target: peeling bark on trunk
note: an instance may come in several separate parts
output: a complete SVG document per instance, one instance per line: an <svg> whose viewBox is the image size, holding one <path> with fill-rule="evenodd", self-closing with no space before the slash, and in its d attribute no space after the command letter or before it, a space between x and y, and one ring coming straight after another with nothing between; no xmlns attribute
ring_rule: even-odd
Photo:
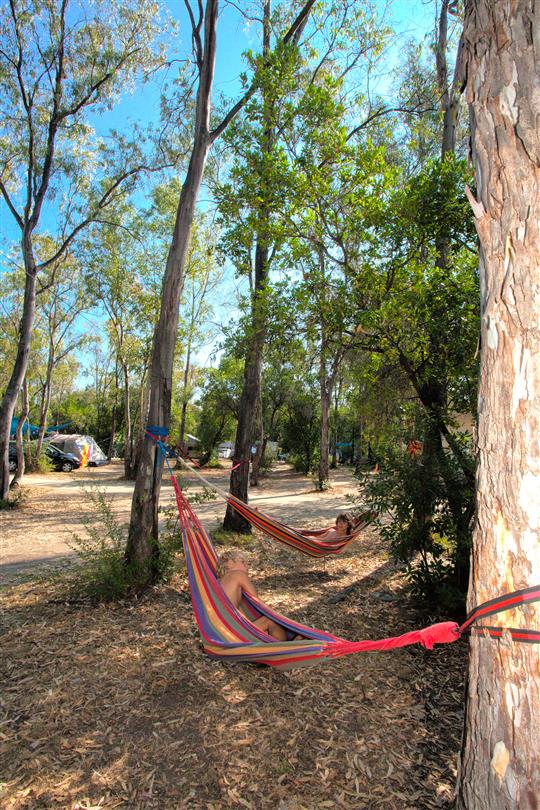
<svg viewBox="0 0 540 810"><path fill-rule="evenodd" d="M532 0L494 3L490 0L467 0L465 22L468 87L478 201L471 198L481 245L481 377L479 397L477 512L468 607L513 590L540 583L540 240L538 212L540 208L540 108L538 54L540 50L540 5ZM538 646L504 639L498 641L475 634L471 639L468 693L457 802L458 810L533 810L539 807L540 783L538 756L540 749L540 675ZM536 605L490 618L488 624L540 629L540 611Z"/></svg>
<svg viewBox="0 0 540 810"><path fill-rule="evenodd" d="M25 287L23 309L19 330L19 339L14 367L3 397L0 410L0 499L6 499L9 491L10 480L8 456L11 424L20 390L28 367L32 329L36 306L36 266L33 255L31 239L31 231L27 230L23 235L22 242L22 248L25 270Z"/></svg>
<svg viewBox="0 0 540 810"><path fill-rule="evenodd" d="M17 426L15 439L16 443L17 461L17 469L11 482L10 489L14 489L20 486L24 476L25 470L25 463L23 439L24 437L23 428L29 414L29 407L28 386L26 377L23 382L21 394L22 394L22 405Z"/></svg>
<svg viewBox="0 0 540 810"><path fill-rule="evenodd" d="M173 361L177 335L179 302L184 280L184 268L188 251L195 206L211 141L209 131L212 86L214 73L218 8L218 0L208 0L204 19L204 46L199 55L200 78L198 90L194 144L185 180L181 192L171 246L168 255L162 293L162 301L159 319L156 326L150 376L150 394L148 421L150 425L170 427ZM158 450L148 437L143 443L133 496L126 559L140 571L141 585L151 583L157 575L159 551L158 538L158 506L162 475L162 465L157 457Z"/></svg>

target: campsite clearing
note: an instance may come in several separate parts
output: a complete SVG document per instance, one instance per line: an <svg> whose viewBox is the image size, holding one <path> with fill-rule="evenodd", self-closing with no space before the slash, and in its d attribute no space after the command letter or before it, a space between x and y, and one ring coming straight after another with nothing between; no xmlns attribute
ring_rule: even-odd
<svg viewBox="0 0 540 810"><path fill-rule="evenodd" d="M455 764L461 733L462 681L466 666L466 644L461 642L429 652L416 646L392 652L357 655L305 670L280 673L267 668L213 662L202 653L183 571L170 586L157 587L138 601L105 606L64 603L58 585L30 578L55 563L70 564L68 537L90 513L81 485L97 481L112 494L115 514L128 517L132 485L121 478L121 467L115 465L79 472L67 479L60 474L28 477L33 496L22 509L0 515L9 550L3 550L5 588L0 592L3 627L3 719L1 745L5 767L0 790L0 803L9 810L99 807L138 810L249 808L256 810L318 810L324 808L424 810L448 807L455 778ZM369 529L339 557L322 561L312 560L257 536L247 550L250 568L263 598L283 613L348 638L379 638L426 624L437 616L418 616L403 593L403 579L374 529ZM262 508L298 526L330 524L354 486L349 474L339 469L333 476L334 489L316 494L311 481L280 465L251 497L260 500ZM212 529L225 509L220 500L195 507L206 526ZM210 471L207 476L224 487L228 470ZM161 501L172 501L170 485L165 485Z"/></svg>

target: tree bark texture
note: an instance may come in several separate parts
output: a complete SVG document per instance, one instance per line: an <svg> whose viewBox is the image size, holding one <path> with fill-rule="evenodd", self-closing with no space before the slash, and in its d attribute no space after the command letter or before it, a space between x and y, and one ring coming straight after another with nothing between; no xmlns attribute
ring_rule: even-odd
<svg viewBox="0 0 540 810"><path fill-rule="evenodd" d="M329 479L329 418L331 399L330 381L328 379L326 372L326 364L323 353L321 353L320 372L320 397L321 419L320 448L320 455L318 473L318 488L322 491Z"/></svg>
<svg viewBox="0 0 540 810"><path fill-rule="evenodd" d="M262 361L267 329L265 295L269 269L269 228L271 213L265 190L267 179L264 175L261 179L261 202L256 240L255 259L255 281L252 302L252 331L245 360L243 389L241 397L233 463L241 463L231 472L230 483L230 493L248 503L249 465L252 443L255 437L256 418L260 394ZM270 155L275 136L272 124L272 104L266 96L263 99L265 123L260 151L268 157ZM247 534L251 533L251 525L228 504L223 523L223 529ZM270 0L264 0L263 23L263 56L267 58L270 51Z"/></svg>
<svg viewBox="0 0 540 810"><path fill-rule="evenodd" d="M9 491L10 480L8 456L11 425L18 397L28 366L32 329L36 306L36 266L33 255L31 239L31 231L28 229L23 232L22 244L25 272L25 288L22 314L20 324L16 360L0 406L0 499L6 499Z"/></svg>
<svg viewBox="0 0 540 810"><path fill-rule="evenodd" d="M11 482L10 489L14 489L20 486L24 476L25 469L24 444L23 445L24 435L23 430L29 414L29 407L28 386L26 377L23 382L21 394L22 401L22 405L16 430L16 437L15 435L17 458L17 469Z"/></svg>
<svg viewBox="0 0 540 810"><path fill-rule="evenodd" d="M481 299L481 376L479 396L479 466L477 476L477 523L475 528L468 608L505 593L540 583L540 244L539 223L540 197L540 94L539 90L540 4L531 0L468 0L465 5L465 43L467 63L467 91L472 127L472 140L478 200L471 198L480 243ZM540 770L537 763L540 749L540 674L538 645L484 638L479 632L471 637L468 693L457 802L459 810L531 810L540 806ZM539 609L534 605L489 618L486 624L540 629Z"/></svg>
<svg viewBox="0 0 540 810"><path fill-rule="evenodd" d="M183 285L185 264L188 251L195 206L211 141L209 132L212 87L215 61L218 0L207 0L204 27L204 47L199 56L199 75L194 144L185 180L181 192L171 246L168 255L162 291L160 315L156 327L150 375L150 395L148 413L148 425L170 427L173 359L177 336L179 303ZM158 506L163 466L154 442L146 436L142 448L133 495L130 528L126 553L127 561L140 570L141 584L147 584L155 578L159 551L158 540Z"/></svg>
<svg viewBox="0 0 540 810"><path fill-rule="evenodd" d="M254 433L258 401L260 396L261 372L264 345L266 340L266 320L265 291L268 269L268 243L259 235L257 243L255 261L255 288L253 298L252 321L252 330L245 362L243 387L240 403L233 464L241 463L230 475L230 491L237 497L248 503L249 463ZM247 534L251 533L251 525L228 504L222 527L228 531L233 531Z"/></svg>

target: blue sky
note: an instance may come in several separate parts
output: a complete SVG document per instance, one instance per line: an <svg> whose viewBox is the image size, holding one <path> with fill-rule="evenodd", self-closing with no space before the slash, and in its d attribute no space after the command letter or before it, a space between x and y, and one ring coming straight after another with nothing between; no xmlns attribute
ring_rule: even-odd
<svg viewBox="0 0 540 810"><path fill-rule="evenodd" d="M258 31L256 26L250 27L240 13L232 6L222 3L218 32L218 41L214 91L215 98L222 94L237 99L240 90L239 75L246 66L241 54L248 48L258 49ZM406 39L422 39L433 27L435 0L394 0L390 4L382 0L376 0L379 8L387 8L386 17L398 34L397 44L393 51L393 58L390 63L399 64L400 49ZM123 98L120 104L105 116L94 121L97 131L103 135L110 128L117 128L129 131L130 124L137 121L146 124L159 119L159 92L162 78L158 77L152 84L137 88L136 92ZM190 45L190 34L184 0L167 0L165 6L172 17L178 21L180 26L180 50L185 53ZM4 202L0 199L0 248L3 254L8 244L20 237L13 219ZM45 205L40 227L52 229L53 223ZM2 261L0 256L0 271L2 268Z"/></svg>
<svg viewBox="0 0 540 810"><path fill-rule="evenodd" d="M248 48L258 50L258 28L249 26L239 11L232 6L222 3L219 25L214 91L215 98L221 95L236 99L240 91L239 74L246 66L241 54ZM422 39L432 31L436 4L431 0L395 0L390 4L380 0L376 0L378 7L387 9L386 18L398 34L388 69L399 65L400 51L407 39ZM126 95L118 106L102 118L94 121L97 133L104 134L112 127L128 131L135 121L145 124L159 120L159 91L163 79L158 76L153 83L139 88L131 95ZM7 250L19 237L18 229L4 202L0 199L0 274L3 268L3 259ZM165 5L170 15L180 23L179 52L187 53L190 46L190 30L183 0L168 0ZM54 231L54 214L48 213L45 205L40 229ZM220 296L222 300L233 299L234 275L230 271L226 274L231 290ZM144 203L143 192L137 195L137 203ZM386 79L382 77L380 87L384 90ZM237 4L247 8L248 4L240 0ZM207 197L203 189L202 198Z"/></svg>

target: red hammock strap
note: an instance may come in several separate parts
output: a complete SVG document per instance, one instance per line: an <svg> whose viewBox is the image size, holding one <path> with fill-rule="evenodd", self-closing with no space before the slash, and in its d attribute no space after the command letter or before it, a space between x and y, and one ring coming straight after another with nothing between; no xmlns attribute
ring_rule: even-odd
<svg viewBox="0 0 540 810"><path fill-rule="evenodd" d="M191 457L189 453L183 450L183 449L179 447L178 446L177 451L181 456L183 459L187 460L197 468L201 468L201 466L197 460Z"/></svg>
<svg viewBox="0 0 540 810"><path fill-rule="evenodd" d="M487 637L498 638L502 638L504 632L509 633L512 640L527 643L540 643L540 631L525 629L506 627L498 627L483 625L478 625L470 628L479 635L483 635Z"/></svg>
<svg viewBox="0 0 540 810"><path fill-rule="evenodd" d="M236 461L236 459L233 459L233 465L231 468L230 472L234 471L240 467L245 464L249 464L251 463L250 459L247 459Z"/></svg>
<svg viewBox="0 0 540 810"><path fill-rule="evenodd" d="M465 621L459 628L461 634L468 631L473 623L482 618L515 608L519 605L532 603L540 600L540 585L536 585L500 596L476 606L468 615ZM536 631L520 631L523 632L528 632L534 635ZM481 626L474 629L482 629ZM505 628L498 628L502 631Z"/></svg>

